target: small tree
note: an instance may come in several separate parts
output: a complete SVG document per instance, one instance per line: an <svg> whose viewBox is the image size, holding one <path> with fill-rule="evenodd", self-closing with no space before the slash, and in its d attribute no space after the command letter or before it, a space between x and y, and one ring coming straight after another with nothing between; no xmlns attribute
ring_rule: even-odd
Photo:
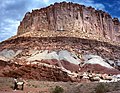
<svg viewBox="0 0 120 93"><path fill-rule="evenodd" d="M64 91L64 89L62 87L58 86L57 86L53 89L52 93L63 93Z"/></svg>

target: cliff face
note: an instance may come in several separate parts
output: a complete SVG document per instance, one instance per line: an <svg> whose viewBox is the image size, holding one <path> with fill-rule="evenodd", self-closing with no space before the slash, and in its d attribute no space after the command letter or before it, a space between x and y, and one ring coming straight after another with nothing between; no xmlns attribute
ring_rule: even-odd
<svg viewBox="0 0 120 93"><path fill-rule="evenodd" d="M112 19L112 17L108 14L100 10L95 10L94 8L90 7L86 7L82 5L70 3L63 2L61 3L56 3L45 8L40 8L42 9L32 11L32 13L28 12L28 14L27 12L23 20L18 28L18 35L31 31L64 31L79 32L81 35L81 33L85 34L84 33L91 36L93 35L93 39L95 34L96 35L99 41L101 38L105 38L103 39L119 42L120 40L120 23L118 19L116 18Z"/></svg>
<svg viewBox="0 0 120 93"><path fill-rule="evenodd" d="M27 13L26 14L23 20L18 28L18 32L16 36L14 36L7 40L0 43L0 76L12 77L16 76L24 78L43 80L58 81L77 81L81 80L78 76L82 74L76 73L77 72L81 73L88 70L93 71L96 73L119 74L120 72L120 34L120 21L116 18L112 19L110 15L102 11L95 10L94 8L76 4L63 2L61 3L56 3L47 7Z"/></svg>

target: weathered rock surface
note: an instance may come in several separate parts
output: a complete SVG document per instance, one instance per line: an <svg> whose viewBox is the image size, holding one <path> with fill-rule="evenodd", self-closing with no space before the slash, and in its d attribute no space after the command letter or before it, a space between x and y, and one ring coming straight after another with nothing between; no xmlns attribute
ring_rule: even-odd
<svg viewBox="0 0 120 93"><path fill-rule="evenodd" d="M29 55L29 50L68 50L72 52L74 52L80 55L81 54L93 54L98 55L105 59L107 58L110 59L115 60L120 59L120 47L117 45L113 45L106 42L101 42L96 40L92 40L84 39L73 37L19 37L14 39L8 40L6 41L1 43L0 46L0 51L5 50L3 49L7 49L11 50L10 49L15 51L18 50L18 49L23 51L23 54L20 56L25 56Z"/></svg>
<svg viewBox="0 0 120 93"><path fill-rule="evenodd" d="M68 76L66 72L64 72L60 69L56 68L52 69L54 68L50 68L45 66L39 66L35 65L33 66L27 65L25 66L13 64L10 64L0 61L1 66L0 67L1 71L0 69L0 76L7 77L17 77L21 78L20 77L28 79L34 79L41 80L56 81L71 81L70 77Z"/></svg>
<svg viewBox="0 0 120 93"><path fill-rule="evenodd" d="M69 56L71 56L76 60L77 60L76 57L70 54L69 53L69 52L76 55L80 60L80 62L85 62L85 59L83 59L83 55L87 55L91 54L100 56L101 57L106 60L113 60L111 61L115 62L115 60L120 60L120 47L115 45L112 45L106 42L100 42L100 41L84 39L72 37L19 37L17 38L8 40L2 43L1 43L0 47L0 51L2 51L4 49L13 50L15 51L19 49L20 50L22 50L22 53L19 54L14 61L15 62L25 65L24 60L30 59L32 59L27 61L39 62L46 63L48 63L47 64L59 66L59 61L61 62L64 68L71 71L78 71L79 69L78 65L72 64L70 63L78 62L71 59L69 60L62 60L60 61L58 55L59 55L59 51L63 50L67 50L69 55L67 57L66 55L68 54L64 53L62 54L65 59L66 59L65 57L69 58ZM47 49L47 53L44 53L44 56L42 52L46 51ZM103 69L102 70L100 67L99 71L101 69L101 73ZM117 73L119 72L116 69ZM100 62L98 59L98 63ZM90 59L89 57L88 59ZM119 68L118 66L117 68Z"/></svg>
<svg viewBox="0 0 120 93"><path fill-rule="evenodd" d="M16 76L26 78L43 80L64 81L70 81L69 75L71 76L73 81L76 81L76 78L79 72L83 71L85 72L89 70L95 71L97 73L101 73L103 72L109 74L120 74L119 68L120 52L120 40L119 36L120 32L120 24L117 18L112 19L110 15L104 12L90 7L86 7L82 5L75 4L62 2L63 3L56 3L53 5L37 10L32 11L32 13L27 13L24 18L19 27L18 26L18 31L17 35L7 40L0 43L0 64L3 64L0 67L0 76L7 76L12 77ZM84 59L84 55L95 55L99 56L99 59L93 58ZM47 50L47 53L41 53ZM92 61L97 61L96 64ZM99 64L100 62L106 65ZM91 63L89 64L83 64L85 63ZM82 67L80 68L81 63Z"/></svg>
<svg viewBox="0 0 120 93"><path fill-rule="evenodd" d="M116 74L120 74L120 71L116 69L113 69L107 68L98 64L86 64L81 68L81 72L85 72L86 70L89 71L94 71L94 73L98 73L107 74L114 74L112 75Z"/></svg>
<svg viewBox="0 0 120 93"><path fill-rule="evenodd" d="M46 31L59 31L59 32L63 31L67 31L74 32L73 34L75 34L77 32L80 34L87 34L87 37L91 37L94 39L95 35L97 38L95 39L99 40L104 39L107 41L109 40L113 41L118 42L120 41L120 23L118 19L117 18L113 18L107 13L103 11L99 10L95 10L94 8L90 7L86 7L83 5L82 5L71 3L61 2L63 3L56 3L45 8L37 9L39 10L34 10L30 13L31 12L26 13L26 14L23 20L18 28L18 35L28 32L33 31L41 31L39 32Z"/></svg>

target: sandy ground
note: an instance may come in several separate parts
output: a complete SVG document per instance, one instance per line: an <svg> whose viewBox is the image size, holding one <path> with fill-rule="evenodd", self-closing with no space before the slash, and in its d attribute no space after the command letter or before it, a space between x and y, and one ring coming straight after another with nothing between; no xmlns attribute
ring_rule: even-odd
<svg viewBox="0 0 120 93"><path fill-rule="evenodd" d="M15 91L14 89L13 91L13 84L14 86L13 79L14 78L6 78L0 77L0 93L52 93L52 92L56 86L59 86L63 88L64 89L64 93L96 93L95 91L95 87L96 87L98 83L94 82L95 83L85 83L69 82L55 82L45 81L29 80L24 80L26 81L24 86L24 90L20 90L21 88L21 86L18 87L19 89ZM116 82L118 83L114 83L106 84L107 88L108 90L109 88L109 91L105 93L120 93L120 82Z"/></svg>

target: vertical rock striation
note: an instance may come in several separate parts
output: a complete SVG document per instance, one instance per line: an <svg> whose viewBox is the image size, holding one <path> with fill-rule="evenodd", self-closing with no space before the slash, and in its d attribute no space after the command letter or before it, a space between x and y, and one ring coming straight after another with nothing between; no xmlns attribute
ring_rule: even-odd
<svg viewBox="0 0 120 93"><path fill-rule="evenodd" d="M104 12L100 10L95 10L94 8L90 7L86 7L83 5L75 4L70 2L70 3L63 2L61 3L56 3L45 8L37 9L39 10L34 10L30 13L31 12L26 13L26 14L22 22L21 21L19 28L18 26L18 31L17 35L18 35L31 31L68 31L84 33L90 35L96 35L99 40L102 38L113 41L118 42L120 41L120 23L118 19L116 18L112 18L109 14Z"/></svg>

